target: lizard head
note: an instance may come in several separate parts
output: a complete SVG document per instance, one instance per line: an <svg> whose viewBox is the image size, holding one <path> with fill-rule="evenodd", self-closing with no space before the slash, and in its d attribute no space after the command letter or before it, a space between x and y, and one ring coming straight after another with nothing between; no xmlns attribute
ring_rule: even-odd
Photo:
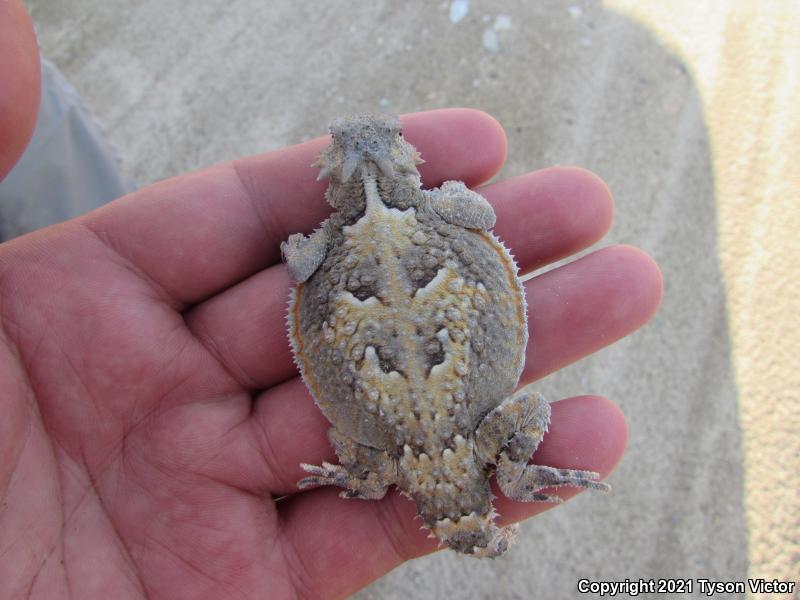
<svg viewBox="0 0 800 600"><path fill-rule="evenodd" d="M329 176L333 182L345 183L365 165L372 162L384 177L393 178L398 174L407 173L417 174L416 165L424 162L414 147L403 139L401 122L397 117L384 115L358 115L335 119L331 125L332 144L322 152L313 165L321 168L318 180Z"/></svg>

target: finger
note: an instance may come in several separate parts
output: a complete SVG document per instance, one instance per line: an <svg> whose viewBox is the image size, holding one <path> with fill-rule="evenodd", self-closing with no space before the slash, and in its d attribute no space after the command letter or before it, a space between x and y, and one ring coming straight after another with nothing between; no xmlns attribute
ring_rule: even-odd
<svg viewBox="0 0 800 600"><path fill-rule="evenodd" d="M530 336L526 352L526 363L521 379L522 384L542 377L594 352L624 337L646 323L657 311L663 292L663 283L660 271L654 261L644 252L631 246L615 246L602 249L573 262L529 280L525 285Z"/></svg>
<svg viewBox="0 0 800 600"><path fill-rule="evenodd" d="M290 562L295 569L295 580L299 581L310 597L343 597L362 587L406 560L436 550L437 541L427 538L428 531L420 531L421 522L415 518L415 504L392 491L381 501L344 500L338 497L336 489L323 488L294 496L279 503L283 537L292 549L292 555L303 559ZM625 448L627 433L624 417L612 403L602 398L588 396L569 399L553 404L551 428L533 459L533 463L566 468L576 466L606 475L619 461ZM554 507L548 503L519 503L497 499L496 503L506 522L526 518ZM580 490L553 491L566 499Z"/></svg>
<svg viewBox="0 0 800 600"><path fill-rule="evenodd" d="M481 188L481 192L494 204L498 217L496 232L512 250L523 273L590 246L604 235L611 223L613 206L610 193L604 183L595 175L582 169L561 167L541 170ZM243 386L251 388L264 388L294 375L295 371L285 333L285 318L290 282L283 266L267 269L199 305L187 317L187 324Z"/></svg>
<svg viewBox="0 0 800 600"><path fill-rule="evenodd" d="M1 181L20 158L34 131L39 104L40 88L40 66L39 51L32 21L26 12L23 3L18 1L0 3L0 90L0 177Z"/></svg>
<svg viewBox="0 0 800 600"><path fill-rule="evenodd" d="M481 187L478 191L492 203L497 215L497 224L493 232L509 246L517 261L521 272L525 273L585 249L601 239L609 231L613 217L613 199L605 182L592 172L576 167L554 167L537 171Z"/></svg>
<svg viewBox="0 0 800 600"><path fill-rule="evenodd" d="M179 305L195 303L222 290L280 259L279 245L289 234L314 229L329 211L324 199L325 182L316 182L317 171L309 165L327 143L327 138L318 138L307 143L228 163L152 185L89 214L83 222L168 300ZM500 167L505 157L505 136L499 124L489 116L474 110L452 109L413 114L403 118L408 139L417 146L431 164L422 171L427 184L438 184L446 174L477 184L492 176Z"/></svg>

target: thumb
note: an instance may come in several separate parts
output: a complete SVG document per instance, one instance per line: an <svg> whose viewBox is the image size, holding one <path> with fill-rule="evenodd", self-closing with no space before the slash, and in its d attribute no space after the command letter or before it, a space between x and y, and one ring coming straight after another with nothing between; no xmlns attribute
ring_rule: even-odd
<svg viewBox="0 0 800 600"><path fill-rule="evenodd" d="M11 0L7 2L0 2L0 181L4 178L21 156L33 133L39 106L40 92L40 66L38 45L31 20L22 4L19 0Z"/></svg>

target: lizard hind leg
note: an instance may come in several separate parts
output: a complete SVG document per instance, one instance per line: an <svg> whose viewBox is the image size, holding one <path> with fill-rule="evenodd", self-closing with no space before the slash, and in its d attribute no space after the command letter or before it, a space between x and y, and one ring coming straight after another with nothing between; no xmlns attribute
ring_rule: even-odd
<svg viewBox="0 0 800 600"><path fill-rule="evenodd" d="M324 462L319 466L301 463L300 467L310 475L297 482L298 488L305 489L326 485L334 485L344 489L339 495L344 498L379 499L384 497L389 485L395 483L397 476L396 461L384 451L358 443L342 434L333 428L329 428L328 436L340 461L339 465Z"/></svg>
<svg viewBox="0 0 800 600"><path fill-rule="evenodd" d="M524 501L562 502L560 496L540 493L543 488L567 486L609 491L611 487L598 481L600 474L590 471L565 469L527 464L546 433L550 422L550 404L539 394L532 391L531 386L525 386L486 415L476 431L476 451L479 457L488 464L495 464L497 481L504 495L513 500Z"/></svg>

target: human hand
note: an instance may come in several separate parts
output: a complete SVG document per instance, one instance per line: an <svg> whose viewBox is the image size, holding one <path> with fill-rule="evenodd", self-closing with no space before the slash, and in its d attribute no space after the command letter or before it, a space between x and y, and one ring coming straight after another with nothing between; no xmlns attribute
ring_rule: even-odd
<svg viewBox="0 0 800 600"><path fill-rule="evenodd" d="M286 338L284 318L290 284L278 246L291 233L312 230L330 211L323 200L324 184L309 165L327 141L321 139L160 182L77 219L0 245L0 577L9 596L216 598L224 597L337 598L353 592L407 559L434 550L437 542L418 529L413 503L392 491L381 501L341 500L332 487L299 492L300 464L335 460L325 435L328 426L297 375ZM532 340L521 384L539 378L628 334L648 320L661 300L661 278L653 262L637 249L612 246L534 278L526 284ZM612 203L605 185L593 175L579 169L555 167L489 185L481 190L497 211L496 233L510 246L524 273L576 252L603 236L611 222ZM505 138L497 122L473 110L449 110L408 115L404 133L428 161L421 170L427 187L458 178L475 187L497 171L505 158ZM554 402L551 428L535 457L538 464L595 470L605 476L619 460L626 444L625 420L612 402L592 395ZM501 498L496 503L505 523L528 517L553 505L514 503ZM558 490L565 499L577 490Z"/></svg>

